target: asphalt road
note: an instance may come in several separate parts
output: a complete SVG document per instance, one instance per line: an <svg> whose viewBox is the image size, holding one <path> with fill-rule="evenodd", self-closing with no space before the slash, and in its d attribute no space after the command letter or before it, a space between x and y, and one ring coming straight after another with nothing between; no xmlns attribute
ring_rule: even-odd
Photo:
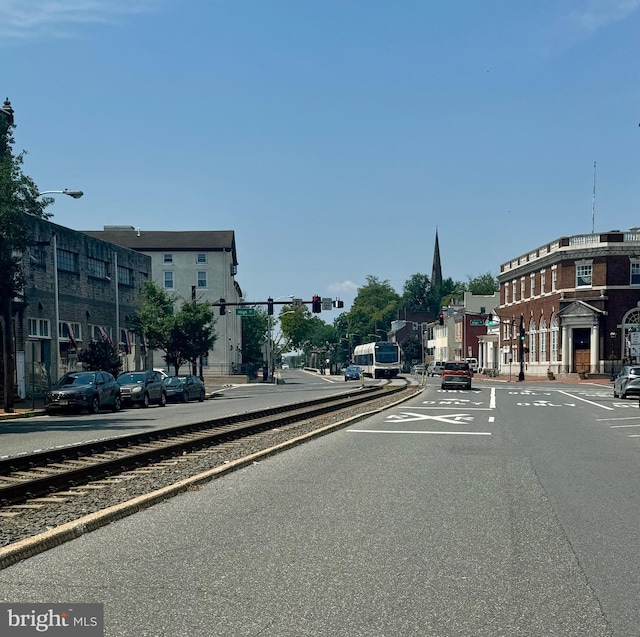
<svg viewBox="0 0 640 637"><path fill-rule="evenodd" d="M15 602L104 602L108 637L135 636L432 637L465 636L591 637L640 635L640 544L638 535L640 414L637 401L614 400L608 386L476 382L474 391L443 391L432 381L418 398L223 478L1 571L0 600Z"/></svg>

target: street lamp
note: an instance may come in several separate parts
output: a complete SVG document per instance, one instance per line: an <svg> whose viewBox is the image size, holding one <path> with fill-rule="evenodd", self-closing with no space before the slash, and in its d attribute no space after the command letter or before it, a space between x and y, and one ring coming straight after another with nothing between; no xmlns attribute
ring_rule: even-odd
<svg viewBox="0 0 640 637"><path fill-rule="evenodd" d="M613 381L615 377L614 369L615 367L614 363L615 359L615 354L614 350L615 344L615 339L617 335L617 331L612 331L608 334L612 340L611 349L611 353L610 357L611 361L611 380Z"/></svg>
<svg viewBox="0 0 640 637"><path fill-rule="evenodd" d="M57 248L57 236L55 231L52 235L53 261L54 295L54 315L55 325L52 331L55 341L55 380L58 380L60 369L60 355L59 332L59 296L58 273ZM70 196L75 199L82 197L84 193L81 191L73 191L65 189L56 191L45 191L41 192L36 196L63 194Z"/></svg>

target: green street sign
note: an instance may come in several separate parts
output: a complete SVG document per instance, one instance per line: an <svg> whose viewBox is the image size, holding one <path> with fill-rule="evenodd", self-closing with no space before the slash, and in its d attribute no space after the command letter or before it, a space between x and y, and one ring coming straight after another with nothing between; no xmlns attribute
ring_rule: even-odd
<svg viewBox="0 0 640 637"><path fill-rule="evenodd" d="M484 319L471 319L470 321L470 325L473 326L483 326L485 323Z"/></svg>
<svg viewBox="0 0 640 637"><path fill-rule="evenodd" d="M243 316L254 316L255 314L255 308L254 308L237 307L235 311L236 315Z"/></svg>

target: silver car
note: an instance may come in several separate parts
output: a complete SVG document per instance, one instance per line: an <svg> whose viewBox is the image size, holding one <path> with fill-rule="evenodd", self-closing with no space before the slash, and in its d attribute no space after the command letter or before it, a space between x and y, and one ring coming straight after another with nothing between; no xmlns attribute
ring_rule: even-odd
<svg viewBox="0 0 640 637"><path fill-rule="evenodd" d="M635 380L640 378L640 366L636 365L626 365L615 378L614 382L613 393L614 397L626 398L629 395L640 395L640 383L636 383Z"/></svg>

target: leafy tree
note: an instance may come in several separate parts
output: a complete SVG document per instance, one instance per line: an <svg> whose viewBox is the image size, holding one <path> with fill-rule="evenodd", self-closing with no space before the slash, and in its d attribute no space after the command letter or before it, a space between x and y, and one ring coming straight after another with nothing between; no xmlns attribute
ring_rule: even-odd
<svg viewBox="0 0 640 637"><path fill-rule="evenodd" d="M427 312L431 310L432 300L431 292L432 288L430 280L427 275L418 273L411 276L405 283L403 287L402 303L407 310L415 312Z"/></svg>
<svg viewBox="0 0 640 637"><path fill-rule="evenodd" d="M7 99L0 111L0 273L0 316L2 329L4 389L4 411L10 413L14 411L15 373L15 354L13 350L12 327L13 298L21 298L24 278L22 255L27 249L29 244L28 215L35 217L48 218L45 208L53 201L50 197L38 200L38 189L34 181L22 173L22 168L25 152L15 155L13 151L14 140L13 135L14 124L12 107Z"/></svg>
<svg viewBox="0 0 640 637"><path fill-rule="evenodd" d="M82 350L78 353L78 361L83 363L83 367L87 370L92 371L104 370L110 372L113 376L117 376L121 368L121 361L115 346L107 341L91 341L86 349Z"/></svg>
<svg viewBox="0 0 640 637"><path fill-rule="evenodd" d="M468 276L467 291L476 295L491 295L499 290L499 285L497 279L489 272L473 277Z"/></svg>
<svg viewBox="0 0 640 637"><path fill-rule="evenodd" d="M408 364L415 360L419 360L422 361L422 345L419 338L415 335L411 335L400 344L403 355L403 360Z"/></svg>
<svg viewBox="0 0 640 637"><path fill-rule="evenodd" d="M255 369L262 364L264 358L263 351L263 347L267 334L269 318L265 312L257 308L254 316L242 316L242 363L248 365L250 369Z"/></svg>
<svg viewBox="0 0 640 637"><path fill-rule="evenodd" d="M130 324L133 331L147 339L150 348L164 351L167 364L173 366L175 374L179 373L179 367L188 361L194 366L199 356L212 348L217 337L214 331L215 317L210 305L196 300L185 301L178 311L174 307L180 300L177 296L168 294L165 290L152 281L146 280L142 289L142 304L140 310L131 317Z"/></svg>
<svg viewBox="0 0 640 637"><path fill-rule="evenodd" d="M305 341L312 341L311 335L313 330L311 326L312 314L306 306L295 308L288 306L283 306L279 316L280 325L283 336L286 340L288 351L299 349Z"/></svg>
<svg viewBox="0 0 640 637"><path fill-rule="evenodd" d="M441 290L441 297L439 306L442 307L452 304L454 300L462 298L466 290L466 286L465 282L455 281L451 278L443 279Z"/></svg>
<svg viewBox="0 0 640 637"><path fill-rule="evenodd" d="M372 340L371 334L377 334L379 329L386 332L390 330L391 323L395 318L402 298L393 290L388 280L380 281L376 276L368 275L366 285L360 287L351 309L347 313L348 334L352 335L356 334L360 336L363 343Z"/></svg>

